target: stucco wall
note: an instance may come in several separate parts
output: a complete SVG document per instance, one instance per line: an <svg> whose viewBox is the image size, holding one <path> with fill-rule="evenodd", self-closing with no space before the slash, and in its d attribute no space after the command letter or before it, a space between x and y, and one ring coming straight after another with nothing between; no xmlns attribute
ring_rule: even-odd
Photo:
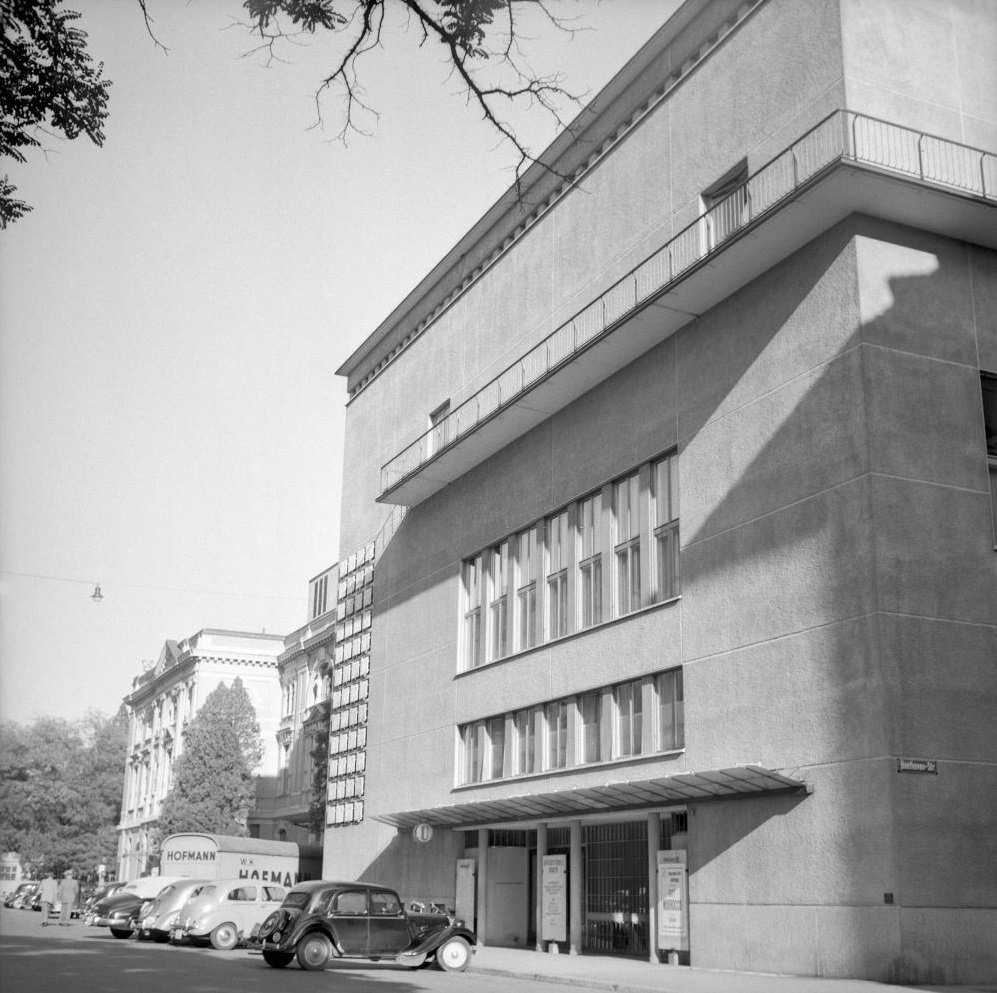
<svg viewBox="0 0 997 993"><path fill-rule="evenodd" d="M380 467L428 428L428 414L449 398L453 409L698 216L699 194L745 156L757 167L843 102L837 9L832 5L769 0L700 62L652 112L516 243L410 346L401 359L390 364L347 407L340 551L348 555L378 532L388 512L374 501L380 489ZM791 58L772 59L776 50L794 53Z"/></svg>
<svg viewBox="0 0 997 993"><path fill-rule="evenodd" d="M943 4L929 0L840 0L846 97L849 109L914 127L980 148L997 148L997 22L990 0L947 0Z"/></svg>

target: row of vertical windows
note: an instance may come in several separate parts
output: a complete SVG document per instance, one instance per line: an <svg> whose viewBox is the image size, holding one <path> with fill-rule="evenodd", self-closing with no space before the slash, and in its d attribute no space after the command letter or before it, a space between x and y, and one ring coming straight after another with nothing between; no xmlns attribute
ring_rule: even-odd
<svg viewBox="0 0 997 993"><path fill-rule="evenodd" d="M461 666L466 670L635 611L679 594L679 520L677 456L671 455L645 465L465 560L462 565Z"/></svg>
<svg viewBox="0 0 997 993"><path fill-rule="evenodd" d="M682 669L672 670L462 725L458 730L459 784L463 785L684 748L684 701Z"/></svg>

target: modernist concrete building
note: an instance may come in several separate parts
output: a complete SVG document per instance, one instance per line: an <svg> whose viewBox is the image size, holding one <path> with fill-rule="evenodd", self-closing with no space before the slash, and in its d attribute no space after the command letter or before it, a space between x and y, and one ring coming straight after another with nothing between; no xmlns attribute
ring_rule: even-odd
<svg viewBox="0 0 997 993"><path fill-rule="evenodd" d="M309 621L285 637L283 650L277 660L280 682L280 717L277 732L277 776L271 787L260 795L257 811L265 820L268 838L306 844L321 843L322 834L311 829L311 814L316 768L313 753L322 735L327 735L335 633L337 573L333 566L309 581Z"/></svg>
<svg viewBox="0 0 997 993"><path fill-rule="evenodd" d="M285 644L281 636L205 629L180 642L166 641L156 663L134 679L131 694L124 699L129 712L129 735L118 846L117 879L132 879L148 871L152 834L157 826L161 804L172 783L173 768L183 749L183 729L207 697L220 684L230 685L239 676L255 709L265 749L256 780L265 798L277 780L277 733L281 696L277 658ZM249 818L250 833L267 838L271 833L266 816L256 811Z"/></svg>
<svg viewBox="0 0 997 993"><path fill-rule="evenodd" d="M621 71L525 178L523 198L502 197L341 367L348 384L338 625L330 738L330 801L324 873L390 881L411 900L443 902L473 920L484 943L636 955L726 969L957 983L997 978L997 561L994 513L997 325L997 17L979 0L688 0Z"/></svg>

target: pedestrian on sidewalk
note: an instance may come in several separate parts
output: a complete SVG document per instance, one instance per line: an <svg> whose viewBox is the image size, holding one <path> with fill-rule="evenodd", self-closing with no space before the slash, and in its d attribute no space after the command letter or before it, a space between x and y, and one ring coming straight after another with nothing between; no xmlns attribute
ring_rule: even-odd
<svg viewBox="0 0 997 993"><path fill-rule="evenodd" d="M59 926L69 926L71 922L71 915L79 896L79 883L75 878L72 869L67 869L58 887L58 897L61 902Z"/></svg>
<svg viewBox="0 0 997 993"><path fill-rule="evenodd" d="M53 875L51 870L48 870L47 874L40 884L40 901L42 917L42 926L48 926L50 913L54 904L58 897L58 884Z"/></svg>

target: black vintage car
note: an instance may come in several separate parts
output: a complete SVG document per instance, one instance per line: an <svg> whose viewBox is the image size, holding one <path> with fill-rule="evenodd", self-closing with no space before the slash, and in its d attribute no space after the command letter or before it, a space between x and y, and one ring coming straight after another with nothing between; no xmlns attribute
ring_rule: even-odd
<svg viewBox="0 0 997 993"><path fill-rule="evenodd" d="M296 957L301 969L320 970L334 957L376 960L391 958L404 965L414 968L433 962L446 971L463 972L469 967L476 939L471 931L445 914L407 914L396 892L386 887L357 882L310 881L295 886L288 893L280 907L265 919L249 945L261 948L266 963L274 968L284 968Z"/></svg>

